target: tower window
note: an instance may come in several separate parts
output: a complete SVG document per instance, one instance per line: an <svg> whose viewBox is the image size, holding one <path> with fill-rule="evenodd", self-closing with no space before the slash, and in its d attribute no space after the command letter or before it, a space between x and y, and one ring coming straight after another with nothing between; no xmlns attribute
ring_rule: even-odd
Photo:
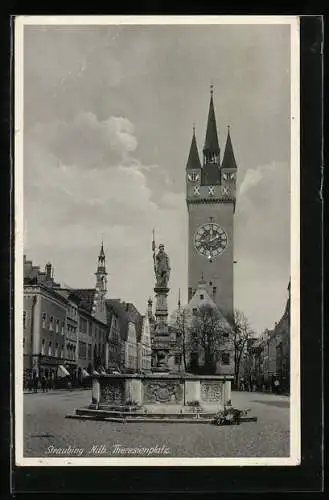
<svg viewBox="0 0 329 500"><path fill-rule="evenodd" d="M215 285L213 288L213 296L215 297L217 292L217 288Z"/></svg>
<svg viewBox="0 0 329 500"><path fill-rule="evenodd" d="M200 294L200 299L203 300L204 298L204 294Z"/></svg>

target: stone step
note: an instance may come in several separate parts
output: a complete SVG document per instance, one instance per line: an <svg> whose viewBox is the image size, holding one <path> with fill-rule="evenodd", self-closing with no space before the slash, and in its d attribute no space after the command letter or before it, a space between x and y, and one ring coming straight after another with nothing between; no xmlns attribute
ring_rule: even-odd
<svg viewBox="0 0 329 500"><path fill-rule="evenodd" d="M117 422L151 422L182 423L211 423L215 415L214 413L200 413L198 417L195 413L174 414L162 413L147 413L133 414L114 411L94 410L81 408L83 409L76 409L75 413L66 415L66 418L72 418L90 420L98 420ZM256 422L258 417L252 416L242 416L240 419L240 423L245 422Z"/></svg>

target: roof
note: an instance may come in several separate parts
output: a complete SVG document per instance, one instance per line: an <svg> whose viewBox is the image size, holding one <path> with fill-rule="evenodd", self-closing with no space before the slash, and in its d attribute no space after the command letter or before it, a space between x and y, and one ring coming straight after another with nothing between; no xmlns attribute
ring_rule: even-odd
<svg viewBox="0 0 329 500"><path fill-rule="evenodd" d="M201 164L198 151L195 134L195 130L193 128L193 134L190 149L189 155L186 167L186 169L201 169Z"/></svg>
<svg viewBox="0 0 329 500"><path fill-rule="evenodd" d="M217 128L214 108L213 99L213 94L211 90L211 95L209 107L207 126L206 133L205 141L203 151L205 153L211 153L218 154L220 151L218 140Z"/></svg>
<svg viewBox="0 0 329 500"><path fill-rule="evenodd" d="M232 143L230 135L230 129L228 126L228 132L226 144L223 158L222 167L223 168L232 169L236 169L237 167L235 157L234 155Z"/></svg>
<svg viewBox="0 0 329 500"><path fill-rule="evenodd" d="M93 289L73 289L72 292L78 299L79 301L79 307L80 307L85 310L89 313L91 314L92 312L92 307L94 302L95 292L95 288L91 288Z"/></svg>

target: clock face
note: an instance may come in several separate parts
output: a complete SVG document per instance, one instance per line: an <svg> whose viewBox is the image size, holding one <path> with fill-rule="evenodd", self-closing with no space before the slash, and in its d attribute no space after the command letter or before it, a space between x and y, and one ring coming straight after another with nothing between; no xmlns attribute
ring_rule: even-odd
<svg viewBox="0 0 329 500"><path fill-rule="evenodd" d="M195 234L194 243L195 247L200 254L206 257L211 258L217 257L223 253L226 247L228 242L228 238L226 232L218 224L214 223L206 223L199 227Z"/></svg>

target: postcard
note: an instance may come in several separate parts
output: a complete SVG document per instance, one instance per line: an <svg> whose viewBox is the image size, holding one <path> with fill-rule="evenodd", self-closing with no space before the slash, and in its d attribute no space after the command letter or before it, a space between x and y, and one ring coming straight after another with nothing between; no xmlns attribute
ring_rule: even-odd
<svg viewBox="0 0 329 500"><path fill-rule="evenodd" d="M17 16L15 25L15 462L21 466L205 466L299 465L301 457L300 418L300 386L299 173L299 16Z"/></svg>

